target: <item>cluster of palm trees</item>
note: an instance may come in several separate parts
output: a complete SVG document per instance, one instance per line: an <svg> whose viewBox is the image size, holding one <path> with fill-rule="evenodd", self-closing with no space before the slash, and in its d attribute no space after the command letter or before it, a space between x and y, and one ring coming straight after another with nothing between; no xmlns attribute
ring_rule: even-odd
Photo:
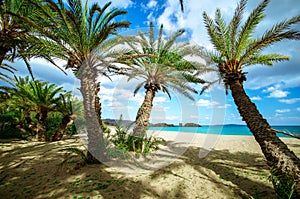
<svg viewBox="0 0 300 199"><path fill-rule="evenodd" d="M80 90L83 97L85 118L87 122L88 146L88 158L90 163L97 163L105 161L105 154L104 139L102 134L101 107L99 96L100 88L99 75L108 76L112 73L128 75L129 79L136 78L141 81L135 90L135 95L143 86L146 92L144 101L137 113L136 122L133 133L138 136L144 131L148 124L152 107L152 102L157 92L161 91L166 93L170 96L169 88L175 89L189 98L193 99L192 93L197 93L190 83L205 83L205 81L199 78L199 74L208 71L217 71L226 89L230 90L241 116L253 134L260 146L267 160L268 165L289 176L295 181L296 194L300 195L300 159L276 136L276 132L261 115L244 90L243 83L246 79L246 74L243 69L254 64L271 65L276 62L288 60L287 56L276 54L263 54L263 49L285 39L300 39L299 31L293 29L293 25L300 22L300 15L275 24L260 37L256 38L252 37L256 27L264 18L264 11L270 0L263 0L250 14L242 25L242 20L247 0L241 0L236 9L232 20L227 24L223 17L220 10L217 9L214 20L205 13L203 14L204 22L209 36L214 47L214 51L209 52L186 43L181 44L176 41L183 34L183 30L177 31L166 40L162 35L163 28L161 27L156 41L153 26L151 24L148 33L141 33L131 38L119 36L113 37L120 29L129 27L130 21L116 21L115 18L126 14L126 10L110 9L110 2L101 7L97 3L89 7L87 0L84 4L79 0L69 0L65 3L61 0L30 0L26 1L16 0L5 0L0 3L1 22L0 39L0 59L1 69L13 72L13 68L4 63L3 60L12 61L16 58L22 58L29 68L29 59L40 56L55 65L55 59L61 59L67 62L65 69L70 68L74 71L75 76L80 80ZM198 63L185 60L185 56L192 53L204 55L208 61L207 67ZM125 70L119 68L113 64L117 62L125 64ZM115 48L121 43L126 43L129 48ZM10 79L5 73L0 73L2 79ZM43 117L42 112L37 115L42 121ZM202 87L207 88L214 82L209 82L208 86ZM44 130L41 126L39 132Z"/></svg>
<svg viewBox="0 0 300 199"><path fill-rule="evenodd" d="M5 111L6 114L18 113L18 117L15 116L16 121L11 125L15 125L17 129L26 134L26 133L32 136L36 136L38 141L58 141L63 137L64 133L73 122L75 116L72 112L72 108L71 93L65 91L62 87L39 80L32 80L28 76L24 77L14 77L13 87L1 87L2 93L6 95L5 101L1 103L0 109ZM49 128L48 121L51 115L61 121L59 125L53 129ZM53 132L49 131L53 130Z"/></svg>

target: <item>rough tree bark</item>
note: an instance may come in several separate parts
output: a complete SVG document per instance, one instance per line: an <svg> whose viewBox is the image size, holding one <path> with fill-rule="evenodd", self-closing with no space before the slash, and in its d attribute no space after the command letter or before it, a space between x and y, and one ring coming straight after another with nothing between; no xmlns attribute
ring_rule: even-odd
<svg viewBox="0 0 300 199"><path fill-rule="evenodd" d="M66 130L73 124L74 120L72 116L71 116L68 115L64 116L60 125L53 135L52 136L51 141L57 141L61 140Z"/></svg>
<svg viewBox="0 0 300 199"><path fill-rule="evenodd" d="M45 122L47 117L47 111L40 110L42 111L36 115L38 122L36 126L37 138L38 141L42 141L43 142L47 141L47 139L46 132L47 134Z"/></svg>
<svg viewBox="0 0 300 199"><path fill-rule="evenodd" d="M296 183L295 190L297 196L300 196L300 161L298 157L288 148L286 144L277 137L276 133L271 127L267 121L259 112L255 104L251 102L250 98L246 94L242 84L239 80L229 82L230 88L234 101L238 108L240 114L250 130L253 134L256 140L260 146L263 153L267 161L267 163L271 168L275 168L289 175L294 179Z"/></svg>
<svg viewBox="0 0 300 199"><path fill-rule="evenodd" d="M149 89L147 91L146 89L146 94L143 102L137 113L135 127L134 125L133 134L135 136L141 136L148 125L149 124L150 116L153 105L153 100L155 96L156 92L155 90Z"/></svg>
<svg viewBox="0 0 300 199"><path fill-rule="evenodd" d="M96 83L96 79L87 74L80 77L81 82L81 86L80 90L83 96L84 109L84 113L87 127L88 145L88 163L98 163L106 161L104 139L102 131L102 127L101 118L100 114L96 112L96 103L99 103L98 99L98 92L94 91L99 91Z"/></svg>

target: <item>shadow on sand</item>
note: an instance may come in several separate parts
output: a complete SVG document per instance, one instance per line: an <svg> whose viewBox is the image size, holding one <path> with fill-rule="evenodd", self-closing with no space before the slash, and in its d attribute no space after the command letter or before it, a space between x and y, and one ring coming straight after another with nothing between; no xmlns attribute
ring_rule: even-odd
<svg viewBox="0 0 300 199"><path fill-rule="evenodd" d="M69 169L76 163L76 161L60 169L58 165L65 159L65 152L60 150L69 146L80 147L80 143L74 139L70 139L52 143L47 143L19 141L12 141L0 142L1 159L0 168L0 196L6 198L117 198L131 198L135 199L142 198L212 198L219 195L223 198L248 198L252 196L256 198L274 198L274 193L271 185L267 179L268 174L267 167L260 154L255 154L243 152L231 153L227 150L213 150L204 158L198 158L200 148L196 147L185 148L177 143L169 143L168 147L162 148L159 153L144 160L151 164L165 165L159 169L144 173L134 172L141 164L124 163L121 167L134 171L129 174L125 174L120 172L118 167L108 167L104 165L88 165L76 170ZM178 156L178 151L184 151ZM170 161L166 164L163 164L166 160Z"/></svg>

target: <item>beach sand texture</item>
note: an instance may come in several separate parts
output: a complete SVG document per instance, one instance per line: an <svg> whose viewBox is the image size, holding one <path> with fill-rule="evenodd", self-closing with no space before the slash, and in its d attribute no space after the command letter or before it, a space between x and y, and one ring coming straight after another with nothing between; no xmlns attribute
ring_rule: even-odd
<svg viewBox="0 0 300 199"><path fill-rule="evenodd" d="M74 155L75 159L62 167L58 166L66 157L66 152L61 149L72 146L83 148L81 139L75 137L52 143L31 142L16 140L1 140L0 147L1 154L0 173L0 198L103 198L107 199L114 198L132 198L136 199L143 198L177 198L184 199L207 198L248 198L252 197L259 198L274 198L273 186L268 180L269 173L263 156L258 145L252 136L227 136L168 132L155 132L155 136L162 137L167 140L167 146L162 146L159 151L151 154L146 158L141 158L135 161L113 161L108 165L88 165L75 170L74 166L79 156ZM300 152L300 144L299 140L284 137L283 141L299 156ZM150 166L150 171L146 169Z"/></svg>

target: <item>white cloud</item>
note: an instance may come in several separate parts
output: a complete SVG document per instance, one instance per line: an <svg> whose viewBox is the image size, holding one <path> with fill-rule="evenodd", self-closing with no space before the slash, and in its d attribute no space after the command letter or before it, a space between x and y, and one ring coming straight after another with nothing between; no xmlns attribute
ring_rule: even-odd
<svg viewBox="0 0 300 199"><path fill-rule="evenodd" d="M196 103L196 106L205 107L210 107L214 106L218 104L218 102L214 101L207 100L203 99L199 99Z"/></svg>
<svg viewBox="0 0 300 199"><path fill-rule="evenodd" d="M254 101L258 101L262 99L260 96L256 96L249 98Z"/></svg>
<svg viewBox="0 0 300 199"><path fill-rule="evenodd" d="M273 91L272 91L268 97L271 98L281 98L286 97L289 93L290 92L279 90L275 90Z"/></svg>
<svg viewBox="0 0 300 199"><path fill-rule="evenodd" d="M269 96L266 97L270 98L281 98L286 97L289 93L288 91L284 91L282 90L283 84L276 84L276 85L268 87L268 88L262 90L263 93L270 93Z"/></svg>
<svg viewBox="0 0 300 199"><path fill-rule="evenodd" d="M158 19L158 24L164 24L164 27L169 30L176 30L180 28L186 28L192 31L192 40L201 45L206 46L211 46L208 39L204 26L202 14L205 10L208 14L213 16L215 11L217 7L222 8L222 12L225 16L232 15L232 9L236 6L236 2L220 1L216 2L209 0L193 0L185 1L184 4L185 12L183 13L181 12L179 2L178 0L167 0L166 7L164 11Z"/></svg>
<svg viewBox="0 0 300 199"><path fill-rule="evenodd" d="M278 85L269 87L268 88L263 90L262 92L264 93L273 92L281 86Z"/></svg>
<svg viewBox="0 0 300 199"><path fill-rule="evenodd" d="M284 103L288 104L292 104L297 102L300 101L300 98L293 98L289 99L282 99L278 101Z"/></svg>
<svg viewBox="0 0 300 199"><path fill-rule="evenodd" d="M222 106L217 106L217 108L225 108L233 106L230 104L226 104Z"/></svg>
<svg viewBox="0 0 300 199"><path fill-rule="evenodd" d="M156 7L157 3L158 2L154 0L150 0L147 5L148 8L151 8Z"/></svg>
<svg viewBox="0 0 300 199"><path fill-rule="evenodd" d="M277 109L276 112L279 113L286 113L292 111L289 109Z"/></svg>
<svg viewBox="0 0 300 199"><path fill-rule="evenodd" d="M297 108L295 109L300 112L300 107L299 107Z"/></svg>

